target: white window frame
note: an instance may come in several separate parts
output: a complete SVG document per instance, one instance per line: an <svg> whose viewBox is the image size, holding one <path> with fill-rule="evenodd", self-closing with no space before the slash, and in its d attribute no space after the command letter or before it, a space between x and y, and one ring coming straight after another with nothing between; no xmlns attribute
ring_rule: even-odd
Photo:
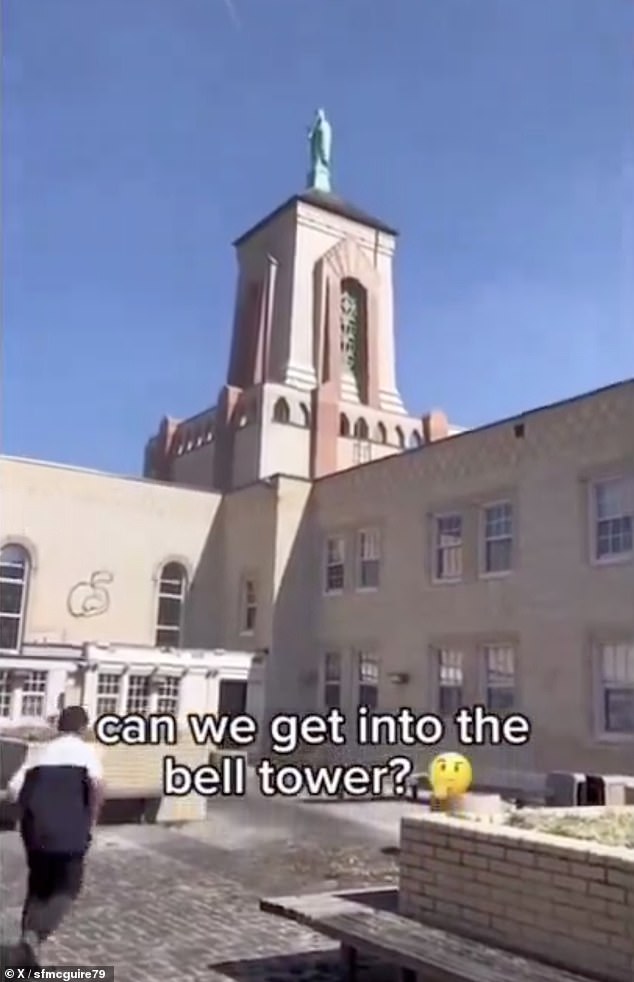
<svg viewBox="0 0 634 982"><path fill-rule="evenodd" d="M113 713L121 716L142 712L146 714L169 713L178 718L182 696L182 675L174 674L168 669L154 671L142 668L132 668L129 672L127 668L117 664L104 663L99 666L94 685L93 708L95 718L103 714ZM148 695L146 709L141 710L130 707L130 682L137 678L146 680ZM170 699L173 705L174 696L165 694L165 684L167 680L176 682L176 708L160 708L165 699ZM99 679L104 677L112 677L117 679L116 692L100 693ZM100 700L111 699L115 707L100 705Z"/></svg>
<svg viewBox="0 0 634 982"><path fill-rule="evenodd" d="M155 691L151 693L151 707L150 711L163 714L169 714L175 717L179 716L182 694L182 680L180 675L159 675L156 680Z"/></svg>
<svg viewBox="0 0 634 982"><path fill-rule="evenodd" d="M437 584L453 584L462 582L464 574L464 538L465 524L464 515L459 511L447 511L432 515L432 583ZM452 549L458 550L460 558L460 572L454 575L439 575L439 561L440 554ZM460 537L459 544L453 546L447 545L441 545L441 523L454 520L460 522Z"/></svg>
<svg viewBox="0 0 634 982"><path fill-rule="evenodd" d="M95 716L98 717L105 714L121 714L123 700L122 683L122 673L114 670L109 670L106 668L102 671L98 671L96 675L95 688ZM101 691L101 681L104 680L104 689L111 690L111 680L116 678L116 685L113 691ZM112 703L114 703L114 708L112 708ZM106 678L109 681L105 683Z"/></svg>
<svg viewBox="0 0 634 982"><path fill-rule="evenodd" d="M432 649L436 688L436 698L438 710L438 714L444 718L450 718L464 705L465 693L465 681L464 677L465 657L463 650L450 646L440 645ZM452 700L452 706L447 710L443 705L442 694L444 690L458 692L458 700ZM452 677L460 677L457 683L452 681ZM445 681L442 680L445 673Z"/></svg>
<svg viewBox="0 0 634 982"><path fill-rule="evenodd" d="M257 581L254 575L247 574L243 577L242 581L240 611L240 634L244 636L253 636L256 630L258 610L258 596Z"/></svg>
<svg viewBox="0 0 634 982"><path fill-rule="evenodd" d="M609 691L619 691L630 694L630 698L634 704L634 636L598 640L594 646L596 677L596 694L595 705L597 717L597 729L600 740L611 742L634 742L634 724L631 730L612 729L609 725L607 695ZM606 658L609 653L614 661L613 667L619 669L624 679L606 679L606 674L617 674L607 671Z"/></svg>
<svg viewBox="0 0 634 982"><path fill-rule="evenodd" d="M511 643L491 641L482 645L481 650L484 678L484 703L488 710L499 713L505 713L517 711L517 655L515 646ZM510 692L511 696L510 703L506 705L498 705L490 695L495 692ZM503 662L510 664L511 672L504 671ZM510 683L502 680L510 678Z"/></svg>
<svg viewBox="0 0 634 982"><path fill-rule="evenodd" d="M357 569L356 586L357 592L375 592L380 588L382 568L382 530L378 527L366 527L358 530L356 536ZM365 573L370 568L376 568L376 584L363 582ZM374 564L369 568L368 564Z"/></svg>
<svg viewBox="0 0 634 982"><path fill-rule="evenodd" d="M332 708L343 709L343 656L341 651L337 650L329 650L324 653L323 666L322 705L325 712ZM330 690L336 690L336 699L332 700Z"/></svg>
<svg viewBox="0 0 634 982"><path fill-rule="evenodd" d="M345 589L346 571L346 537L341 533L334 533L326 536L324 545L323 586L323 593L328 596L339 595L343 593ZM335 587L329 587L329 578L330 570L341 568L341 586ZM331 545L336 543L340 556L336 559L331 558Z"/></svg>
<svg viewBox="0 0 634 982"><path fill-rule="evenodd" d="M160 569L158 581L154 635L156 648L174 648L178 649L182 646L185 609L189 585L189 574L183 563L176 560L168 560ZM179 622L178 626L162 624L160 620L161 599L179 601ZM177 566L183 575L179 577L180 593L174 593L161 587L163 583L169 583L173 585L177 582L175 578L165 576L165 571L171 566ZM159 632L167 632L174 637L173 643L169 643L165 640L159 640Z"/></svg>
<svg viewBox="0 0 634 982"><path fill-rule="evenodd" d="M598 526L600 521L606 522L630 519L630 527L634 526L634 475L629 474L599 478L591 482L589 489L588 511L589 515L591 560L592 564L596 566L613 565L632 561L634 557L634 547L624 551L600 556L598 552L599 542ZM619 514L614 514L599 520L598 511L598 494L600 489L611 485L624 485L624 498L623 507ZM630 532L630 537L634 539L634 529Z"/></svg>
<svg viewBox="0 0 634 982"><path fill-rule="evenodd" d="M12 648L0 648L3 653L12 654L17 654L21 652L24 634L30 583L33 567L32 559L30 553L20 542L6 541L0 549L0 561L3 554L10 554L12 550L21 557L21 562L9 559L0 565L0 604L3 590L3 584L21 584L20 608L19 612L5 611L0 607L0 620L17 621L18 626L16 646ZM16 566L22 565L23 570L21 578L7 577L1 577L1 566Z"/></svg>
<svg viewBox="0 0 634 982"><path fill-rule="evenodd" d="M122 695L124 702L124 715L129 715L133 714L146 715L150 714L153 710L153 704L152 677L150 673L137 671L133 670L126 674L126 683L123 687ZM142 708L132 705L133 700L137 701L139 696L131 692L132 687L131 683L138 680L143 680L144 684L143 688L147 691L146 705Z"/></svg>
<svg viewBox="0 0 634 982"><path fill-rule="evenodd" d="M44 722L48 715L48 700L50 681L50 674L48 670L40 668L34 669L15 669L9 669L10 676L17 671L25 677L19 677L12 683L9 695L10 705L10 716L1 718L23 723ZM41 713L24 713L25 703L28 698L41 699ZM35 676L42 685L31 691L28 684L37 680Z"/></svg>
<svg viewBox="0 0 634 982"><path fill-rule="evenodd" d="M357 709L364 705L372 712L379 708L380 674L381 676L380 660L373 650L356 649L354 653L355 678L356 690L355 694ZM367 701L361 699L361 695L364 689L374 691L374 706L369 705ZM373 670L370 677L364 669L370 666Z"/></svg>
<svg viewBox="0 0 634 982"><path fill-rule="evenodd" d="M479 574L481 578L500 578L508 576L513 570L515 547L515 509L513 503L510 499L502 499L485 503L482 507L480 514L480 546L481 550ZM509 564L507 568L497 570L487 568L488 556L488 544L498 542L509 542ZM493 509L508 508L510 515L510 533L504 534L487 534L488 515Z"/></svg>

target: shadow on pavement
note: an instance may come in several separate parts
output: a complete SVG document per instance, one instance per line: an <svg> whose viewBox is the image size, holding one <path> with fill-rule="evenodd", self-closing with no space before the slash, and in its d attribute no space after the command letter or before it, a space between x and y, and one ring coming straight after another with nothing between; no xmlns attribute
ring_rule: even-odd
<svg viewBox="0 0 634 982"><path fill-rule="evenodd" d="M238 982L307 982L332 982L341 978L341 972L339 950L330 952L316 951L287 956L235 961L210 964L208 968ZM361 957L357 966L358 978L368 982L393 982L395 975L395 969Z"/></svg>

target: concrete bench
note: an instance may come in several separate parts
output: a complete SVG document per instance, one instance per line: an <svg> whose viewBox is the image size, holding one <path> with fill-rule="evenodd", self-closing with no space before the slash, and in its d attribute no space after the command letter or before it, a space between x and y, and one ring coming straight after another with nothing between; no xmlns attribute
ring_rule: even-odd
<svg viewBox="0 0 634 982"><path fill-rule="evenodd" d="M567 982L591 982L585 977L445 932L403 917L386 907L386 891L379 891L375 903L372 899L377 890L352 893L327 893L285 898L264 899L260 901L260 910L297 922L340 943L343 969L348 982L354 979L358 955L366 955L400 970L402 982L415 982L418 975L443 982Z"/></svg>

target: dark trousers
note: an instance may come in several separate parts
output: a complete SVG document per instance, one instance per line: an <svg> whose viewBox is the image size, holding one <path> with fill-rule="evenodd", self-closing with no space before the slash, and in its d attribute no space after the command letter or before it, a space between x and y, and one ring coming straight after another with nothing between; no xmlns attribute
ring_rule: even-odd
<svg viewBox="0 0 634 982"><path fill-rule="evenodd" d="M36 851L27 851L28 873L27 896L24 905L22 917L22 932L34 932L41 942L58 928L73 902L79 894L82 888L84 868L84 854L65 854Z"/></svg>

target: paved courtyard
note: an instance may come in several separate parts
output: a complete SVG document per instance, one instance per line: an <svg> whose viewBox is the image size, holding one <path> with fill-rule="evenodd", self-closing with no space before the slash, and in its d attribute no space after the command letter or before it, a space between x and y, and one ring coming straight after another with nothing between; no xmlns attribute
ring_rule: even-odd
<svg viewBox="0 0 634 982"><path fill-rule="evenodd" d="M207 822L174 830L151 826L103 827L98 832L89 859L85 891L75 911L45 949L43 963L114 965L116 982L233 979L237 982L334 979L338 976L337 952L332 944L312 932L259 911L258 900L262 896L396 882L396 863L388 848L397 844L400 815L421 807L393 802L320 804L265 800L254 794L247 798L212 802ZM15 832L0 833L0 922L4 944L16 939L25 872L20 842ZM390 977L389 970L369 965L363 970L369 982L382 982Z"/></svg>

